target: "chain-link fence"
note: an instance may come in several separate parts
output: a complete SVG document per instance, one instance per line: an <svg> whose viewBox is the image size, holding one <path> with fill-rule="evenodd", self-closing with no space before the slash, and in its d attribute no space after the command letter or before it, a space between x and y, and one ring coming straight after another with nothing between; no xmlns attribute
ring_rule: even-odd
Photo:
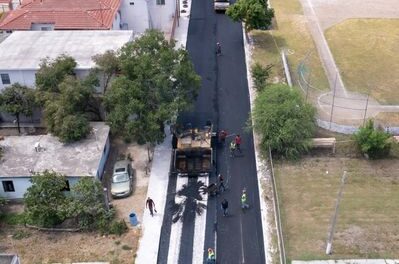
<svg viewBox="0 0 399 264"><path fill-rule="evenodd" d="M399 108L395 106L380 105L378 102L368 95L361 94L347 91L343 88L343 84L338 83L340 79L337 72L334 81L323 85L315 80L319 77L313 72L317 72L312 67L312 60L318 59L316 51L310 51L300 62L296 70L291 69L291 78L294 84L300 87L304 94L307 101L312 103L317 109L318 115L317 121L319 126L334 131L347 134L351 134L355 132L359 126L363 125L368 118L374 118L376 124L395 134L399 134L399 124L389 118L380 118L376 115L383 112L398 112ZM283 61L285 69L289 67L289 57L283 52L282 56L287 58Z"/></svg>

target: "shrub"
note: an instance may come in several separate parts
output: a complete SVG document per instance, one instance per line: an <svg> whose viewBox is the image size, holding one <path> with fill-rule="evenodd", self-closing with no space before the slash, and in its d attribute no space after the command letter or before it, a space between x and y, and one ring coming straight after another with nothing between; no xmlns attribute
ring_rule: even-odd
<svg viewBox="0 0 399 264"><path fill-rule="evenodd" d="M273 66L274 65L270 64L266 66L265 67L258 63L255 63L251 68L251 75L253 79L254 83L254 88L258 91L260 91L266 87L268 78L269 78L271 70Z"/></svg>
<svg viewBox="0 0 399 264"><path fill-rule="evenodd" d="M310 146L310 139L313 135L315 130L315 110L313 106L307 103L297 89L281 84L276 85L272 85L258 94L258 96L255 101L254 108L252 115L252 121L254 129L261 134L261 146L263 151L268 151L269 146L276 154L293 159L298 158L300 154L307 151Z"/></svg>
<svg viewBox="0 0 399 264"><path fill-rule="evenodd" d="M355 135L354 133L354 138L359 147L361 152L371 159L375 159L382 158L388 155L390 151L391 147L391 142L389 141L390 135L386 132L380 129L374 128L374 124L373 120L368 120L366 124L362 127L359 130Z"/></svg>
<svg viewBox="0 0 399 264"><path fill-rule="evenodd" d="M109 228L109 232L110 234L114 234L120 236L128 230L128 228L126 222L123 220L119 220L121 221L112 221Z"/></svg>

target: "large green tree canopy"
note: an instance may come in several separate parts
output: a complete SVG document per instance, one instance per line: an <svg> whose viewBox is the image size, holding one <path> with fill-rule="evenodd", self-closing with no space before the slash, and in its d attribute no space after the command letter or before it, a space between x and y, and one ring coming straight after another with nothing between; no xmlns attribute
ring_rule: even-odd
<svg viewBox="0 0 399 264"><path fill-rule="evenodd" d="M1 92L0 97L0 109L4 111L14 115L16 118L18 129L19 134L20 132L20 115L30 116L33 114L33 110L35 105L35 101L34 90L25 86L19 84L18 82L7 87Z"/></svg>
<svg viewBox="0 0 399 264"><path fill-rule="evenodd" d="M88 75L85 79L81 80L75 77L74 69L77 65L75 60L70 56L62 55L53 60L47 59L42 61L40 68L36 76L37 100L44 108L44 117L49 131L56 136L63 142L71 142L79 140L88 135L90 131L88 112L93 101L93 94L98 81L94 72Z"/></svg>
<svg viewBox="0 0 399 264"><path fill-rule="evenodd" d="M248 32L254 29L267 29L271 25L274 14L274 10L268 7L267 1L263 0L238 0L232 5L227 9L226 13L233 21L240 22L244 22L246 31Z"/></svg>
<svg viewBox="0 0 399 264"><path fill-rule="evenodd" d="M200 78L195 72L186 50L180 49L175 49L175 44L166 41L162 32L155 30L147 30L145 34L131 43L126 44L120 51L118 55L120 72L113 80L105 95L105 106L108 113L107 118L112 130L122 134L126 137L132 137L140 143L156 143L164 138L163 124L174 116L178 112L188 109L197 95L200 82Z"/></svg>
<svg viewBox="0 0 399 264"><path fill-rule="evenodd" d="M297 158L303 152L307 151L310 145L310 139L313 135L315 130L315 110L313 106L305 102L298 89L282 84L272 85L261 91L256 99L252 115L253 126L257 132L261 134L262 140L262 149L266 151L270 147L272 151L280 155L290 158Z"/></svg>

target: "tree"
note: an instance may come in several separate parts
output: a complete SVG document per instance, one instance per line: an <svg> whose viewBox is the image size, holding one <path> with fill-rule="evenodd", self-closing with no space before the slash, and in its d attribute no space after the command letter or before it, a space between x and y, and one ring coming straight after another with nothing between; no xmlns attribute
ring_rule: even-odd
<svg viewBox="0 0 399 264"><path fill-rule="evenodd" d="M36 75L36 87L39 91L52 92L59 92L58 85L63 81L66 76L75 76L74 70L77 65L76 61L71 57L66 55L62 55L51 61L49 58L43 59L40 65L40 67Z"/></svg>
<svg viewBox="0 0 399 264"><path fill-rule="evenodd" d="M182 49L175 49L175 44L167 42L162 33L156 30L147 30L143 36L131 43L126 44L121 50L118 56L120 68L120 74L115 77L105 95L104 101L107 113L107 121L110 125L113 132L117 132L128 138L133 137L139 144L150 143L156 143L162 140L164 136L164 123L172 118L178 112L189 108L197 95L200 82L200 78L195 72L187 52Z"/></svg>
<svg viewBox="0 0 399 264"><path fill-rule="evenodd" d="M91 229L95 228L98 223L102 223L102 221L107 221L112 220L113 214L107 211L104 203L104 199L103 188L100 182L94 178L88 177L82 177L72 188L72 198L71 202L69 206L69 215L73 217L77 218L80 227L84 229Z"/></svg>
<svg viewBox="0 0 399 264"><path fill-rule="evenodd" d="M252 115L252 121L254 129L261 134L261 145L263 150L267 151L269 147L277 154L290 158L296 158L302 153L308 150L310 143L309 139L313 136L315 129L315 110L313 106L305 102L300 92L296 89L283 84L277 84L261 91L255 101L254 108Z"/></svg>
<svg viewBox="0 0 399 264"><path fill-rule="evenodd" d="M238 22L245 22L245 30L248 32L254 29L267 29L271 25L274 14L274 10L268 7L267 1L263 0L239 0L236 2L227 9L226 13L233 21Z"/></svg>
<svg viewBox="0 0 399 264"><path fill-rule="evenodd" d="M82 82L71 76L67 76L58 86L58 91L60 92L54 95L52 100L46 100L44 108L44 115L48 130L56 136L63 142L73 142L81 139L87 136L90 132L89 121L86 114L87 104L92 96L93 91L93 87L87 86Z"/></svg>
<svg viewBox="0 0 399 264"><path fill-rule="evenodd" d="M33 114L33 110L35 103L34 91L26 86L20 85L19 83L15 83L8 87L3 90L0 95L0 109L6 112L13 114L15 116L17 123L18 131L20 134L20 115L30 116Z"/></svg>
<svg viewBox="0 0 399 264"><path fill-rule="evenodd" d="M384 157L388 155L391 149L390 134L380 129L374 128L374 124L373 120L368 120L364 126L360 128L358 132L354 134L354 138L360 149L363 154L372 159L376 159Z"/></svg>
<svg viewBox="0 0 399 264"><path fill-rule="evenodd" d="M260 65L262 64L256 63L251 67L251 75L254 81L254 88L259 91L260 91L265 88L266 84L267 86L267 81L270 75L271 70L273 66L272 64L265 66Z"/></svg>
<svg viewBox="0 0 399 264"><path fill-rule="evenodd" d="M88 114L90 112L95 114L101 119L98 109L94 106L94 87L99 84L95 73L90 73L87 77L82 80L77 79L74 72L76 65L76 61L70 56L62 55L53 60L46 59L42 61L41 65L36 77L37 95L38 102L44 107L44 117L48 130L56 136L63 142L71 142L79 140L83 138L89 134L90 130Z"/></svg>
<svg viewBox="0 0 399 264"><path fill-rule="evenodd" d="M46 170L45 172L34 174L31 179L32 185L29 187L24 195L25 211L27 221L33 224L44 227L50 227L63 222L67 215L67 208L68 200L62 191L67 188L66 177L55 172Z"/></svg>
<svg viewBox="0 0 399 264"><path fill-rule="evenodd" d="M98 72L102 73L103 77L102 77L104 88L104 93L105 93L108 87L110 81L112 77L120 71L120 65L118 57L115 51L111 50L107 50L104 54L100 54L93 56L93 60L96 64L96 68L94 72Z"/></svg>

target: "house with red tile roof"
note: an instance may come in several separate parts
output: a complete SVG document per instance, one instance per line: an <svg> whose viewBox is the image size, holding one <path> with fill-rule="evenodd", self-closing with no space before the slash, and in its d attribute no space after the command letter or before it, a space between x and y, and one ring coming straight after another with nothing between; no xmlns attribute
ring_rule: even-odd
<svg viewBox="0 0 399 264"><path fill-rule="evenodd" d="M0 30L6 31L27 30L108 30L121 28L120 9L121 0L32 0L24 0L20 6L14 10L10 11L0 22Z"/></svg>

